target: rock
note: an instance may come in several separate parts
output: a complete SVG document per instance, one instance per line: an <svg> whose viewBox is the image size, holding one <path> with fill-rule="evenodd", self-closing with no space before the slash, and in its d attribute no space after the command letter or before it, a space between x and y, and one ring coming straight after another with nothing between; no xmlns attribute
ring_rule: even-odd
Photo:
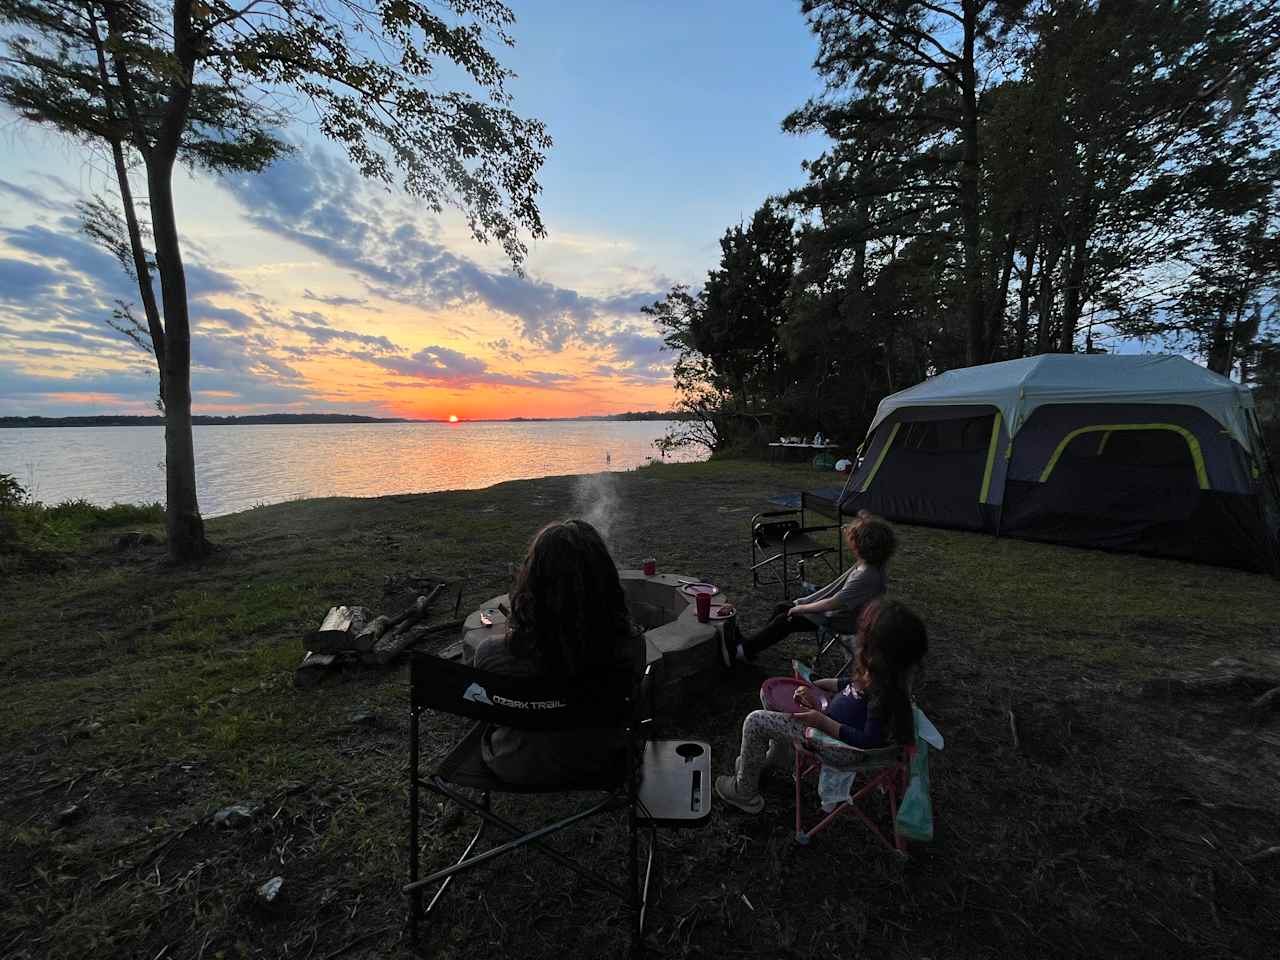
<svg viewBox="0 0 1280 960"><path fill-rule="evenodd" d="M84 738L92 736L102 729L102 723L95 721L85 720L75 725L70 732L72 739Z"/></svg>
<svg viewBox="0 0 1280 960"><path fill-rule="evenodd" d="M61 827L70 825L81 819L85 815L85 810L83 806L76 804L71 804L57 813L54 819L56 824Z"/></svg>
<svg viewBox="0 0 1280 960"><path fill-rule="evenodd" d="M359 709L349 714L348 719L349 724L357 726L374 727L378 725L378 716L373 712L366 709Z"/></svg>
<svg viewBox="0 0 1280 960"><path fill-rule="evenodd" d="M1240 659L1232 657L1223 657L1212 662L1210 666L1218 669L1239 671L1249 666L1246 662Z"/></svg>
<svg viewBox="0 0 1280 960"><path fill-rule="evenodd" d="M284 882L283 876L276 876L261 884L256 891L257 900L264 906L273 907L277 905Z"/></svg>
<svg viewBox="0 0 1280 960"><path fill-rule="evenodd" d="M246 801L229 806L214 814L212 821L215 826L226 828L238 828L246 826L250 823L259 810L259 804Z"/></svg>

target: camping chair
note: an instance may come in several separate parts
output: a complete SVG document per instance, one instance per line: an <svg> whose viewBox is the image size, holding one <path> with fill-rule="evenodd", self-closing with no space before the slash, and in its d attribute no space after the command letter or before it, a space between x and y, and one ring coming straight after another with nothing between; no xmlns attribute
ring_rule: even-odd
<svg viewBox="0 0 1280 960"><path fill-rule="evenodd" d="M805 845L840 816L851 813L857 816L886 847L905 857L907 845L898 825L898 808L910 781L912 763L918 749L916 743L868 749L854 747L807 726L802 735L794 739L795 838L798 844ZM857 789L839 802L809 829L803 825L802 786L805 777L819 774L824 766L837 772L859 774L853 785ZM863 801L883 792L888 802L892 839L863 807ZM805 665L793 660L793 675L798 680L809 681L812 673ZM913 711L918 719L923 716L913 704Z"/></svg>
<svg viewBox="0 0 1280 960"><path fill-rule="evenodd" d="M710 747L703 742L642 741L635 735L640 722L635 708L634 677L624 672L589 685L558 683L539 678L513 677L484 671L415 651L411 658L409 882L403 888L410 898L410 935L416 944L420 920L434 909L455 875L528 845L622 900L633 912L631 931L633 952L639 949L653 869L657 826L691 826L705 823L710 811ZM481 755L482 738L488 723L521 729L547 731L605 727L624 731L635 746L619 758L619 763L582 781L536 786L503 782L486 766ZM626 810L629 837L626 881L622 885L576 862L546 842L550 835L589 818ZM480 825L456 862L420 878L420 788L425 788L480 818ZM559 821L528 830L491 811L491 793L561 793L597 792L603 795ZM420 774L420 718L425 708L478 720L427 777ZM490 825L510 838L482 852L472 853ZM649 833L647 861L641 882L638 841L641 828ZM422 908L422 891L438 884L429 904ZM477 800L464 791L479 791Z"/></svg>
<svg viewBox="0 0 1280 960"><path fill-rule="evenodd" d="M807 845L813 837L828 826L838 817L848 813L856 814L884 845L905 857L905 842L898 830L896 822L899 798L906 792L911 761L916 749L915 745L896 745L866 750L849 746L808 726L802 736L793 741L795 757L795 837L798 844ZM854 772L861 775L855 782L856 790L807 830L803 827L802 792L803 778L817 773L824 766L843 772ZM892 841L863 807L861 802L881 789L887 797L892 828ZM816 752L820 746L822 757Z"/></svg>
<svg viewBox="0 0 1280 960"><path fill-rule="evenodd" d="M837 631L825 623L815 627L815 640L814 655L812 661L814 673L818 671L823 657L834 647L838 647L845 655L843 666L832 675L841 676L848 673L855 655L854 644L855 640L854 636Z"/></svg>
<svg viewBox="0 0 1280 960"><path fill-rule="evenodd" d="M755 515L751 521L751 569L754 587L761 585L761 570L774 564L779 564L777 577L763 582L783 584L783 600L789 599L789 584L800 581L802 575L797 568L795 576L791 575L791 561L801 561L813 558L820 558L834 574L840 572L831 565L828 555L834 548L820 543L810 534L837 529L839 524L804 526L804 510L797 510L770 511Z"/></svg>

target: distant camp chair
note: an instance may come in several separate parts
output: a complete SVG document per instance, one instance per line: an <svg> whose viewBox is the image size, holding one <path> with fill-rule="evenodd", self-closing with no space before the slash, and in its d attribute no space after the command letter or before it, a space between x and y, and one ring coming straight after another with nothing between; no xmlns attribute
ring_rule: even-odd
<svg viewBox="0 0 1280 960"><path fill-rule="evenodd" d="M658 827L704 825L710 811L710 746L703 742L641 741L632 675L604 676L591 685L556 683L540 678L512 677L476 669L415 651L411 658L409 882L402 888L409 897L410 934L416 944L420 921L434 909L455 875L528 845L622 900L632 910L631 936L633 953L639 949L648 906ZM619 763L580 781L541 786L507 783L498 778L484 762L480 749L487 724L539 731L612 728L626 733L633 746L619 757ZM577 862L546 842L549 836L579 822L616 811L626 811L629 837L627 875L622 885ZM455 863L420 878L420 788L425 788L480 818L479 827ZM598 792L604 795L557 822L527 830L491 811L490 793L562 793ZM425 708L478 720L426 778L420 772L420 718ZM490 824L511 839L483 851L472 854ZM647 859L642 882L639 864L639 833L644 828L649 833ZM422 908L423 890L439 884L428 905ZM457 788L479 792L478 800Z"/></svg>
<svg viewBox="0 0 1280 960"><path fill-rule="evenodd" d="M875 749L861 749L846 744L811 727L806 727L801 735L794 739L795 840L798 844L807 845L813 837L831 825L837 818L850 813L856 815L884 845L901 856L906 857L906 841L899 827L899 806L910 782L912 764L917 752L916 742L906 745L895 744ZM843 799L809 828L804 827L802 789L805 777L816 777L824 766L834 771L858 774L852 785L856 790ZM888 804L890 829L887 833L864 807L864 802L874 797L883 792ZM793 669L797 679L809 680L809 669L793 660ZM918 721L923 715L912 705Z"/></svg>
<svg viewBox="0 0 1280 960"><path fill-rule="evenodd" d="M838 529L838 524L808 526L804 524L803 500L801 509L772 511L756 514L751 521L751 569L754 586L759 586L766 568L773 568L774 576L762 582L782 584L784 600L789 599L789 585L802 579L801 569L797 566L793 575L793 564L810 559L821 559L834 574L839 572L830 562L828 555L838 548L817 542L811 534Z"/></svg>

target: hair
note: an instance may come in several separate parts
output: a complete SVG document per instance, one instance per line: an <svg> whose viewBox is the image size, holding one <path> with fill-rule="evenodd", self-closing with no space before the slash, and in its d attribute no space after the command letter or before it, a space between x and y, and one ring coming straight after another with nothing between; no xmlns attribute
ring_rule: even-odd
<svg viewBox="0 0 1280 960"><path fill-rule="evenodd" d="M534 535L516 576L511 595L511 610L507 638L512 654L534 660L541 672L581 676L593 670L616 665L633 630L616 566L601 536L591 524L583 520L572 519L548 523Z"/></svg>
<svg viewBox="0 0 1280 960"><path fill-rule="evenodd" d="M859 616L858 642L854 665L853 681L868 695L870 710L884 723L892 741L904 744L914 739L914 726L910 698L910 684L915 669L928 651L927 631L921 619L901 603L884 598L868 602Z"/></svg>
<svg viewBox="0 0 1280 960"><path fill-rule="evenodd" d="M866 564L880 566L886 564L896 550L897 540L893 528L881 518L872 514L865 510L860 510L854 520L844 526L843 531L847 543Z"/></svg>

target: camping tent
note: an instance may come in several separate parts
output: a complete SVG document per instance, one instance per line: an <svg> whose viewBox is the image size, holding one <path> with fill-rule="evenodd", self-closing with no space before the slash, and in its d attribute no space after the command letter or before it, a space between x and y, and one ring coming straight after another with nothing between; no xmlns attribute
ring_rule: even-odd
<svg viewBox="0 0 1280 960"><path fill-rule="evenodd" d="M864 508L893 520L973 530L1080 545L1157 554L1280 573L1278 494L1249 390L1180 356L1140 356L1052 354L949 371L885 398L880 404L839 507L844 515Z"/></svg>

